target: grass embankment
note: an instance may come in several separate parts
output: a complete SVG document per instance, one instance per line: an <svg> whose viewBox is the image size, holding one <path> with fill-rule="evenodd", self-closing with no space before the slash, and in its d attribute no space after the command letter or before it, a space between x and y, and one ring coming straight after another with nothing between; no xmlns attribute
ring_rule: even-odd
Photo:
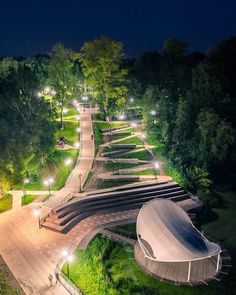
<svg viewBox="0 0 236 295"><path fill-rule="evenodd" d="M114 166L114 170L125 169L135 167L141 164L139 163L113 163L115 164L111 163L105 163L105 165L104 166L107 171L111 171L113 170L113 166Z"/></svg>
<svg viewBox="0 0 236 295"><path fill-rule="evenodd" d="M27 205L33 202L38 196L36 195L29 195L31 194L22 196L21 200L21 204L22 206Z"/></svg>
<svg viewBox="0 0 236 295"><path fill-rule="evenodd" d="M13 286L17 284L14 282L13 284L13 280L10 279L9 271L7 267L4 267L4 265L2 261L0 263L0 294L3 295L21 295L24 293L21 291L15 286Z"/></svg>
<svg viewBox="0 0 236 295"><path fill-rule="evenodd" d="M109 180L105 181L98 181L97 186L98 189L102 189L115 187L124 185L129 184L133 182L132 180L122 180L118 181L120 180L108 181Z"/></svg>
<svg viewBox="0 0 236 295"><path fill-rule="evenodd" d="M201 294L208 295L215 295L219 294L230 295L236 294L236 272L233 266L231 273L219 282L214 281L210 282L208 286L202 286L190 287L176 286L161 282L145 274L138 266L135 261L132 247L119 244L97 235L91 242L86 251L78 250L75 254L76 259L72 264L70 270L70 278L75 285L80 288L88 295L93 294L105 295L106 294L140 294L179 295L197 295ZM216 240L221 240L231 254L233 265L235 265L236 257L236 236L234 235L236 224L236 203L235 192L229 191L228 192L218 191L222 199L222 206L213 210L217 217L214 221L204 224L202 227L206 236L212 237ZM131 237L135 238L135 224L128 224L130 225L118 226L112 229L116 232ZM63 270L65 273L66 269L64 266Z"/></svg>
<svg viewBox="0 0 236 295"><path fill-rule="evenodd" d="M147 169L143 170L130 173L133 175L159 175L159 171L155 171L154 169Z"/></svg>
<svg viewBox="0 0 236 295"><path fill-rule="evenodd" d="M151 159L151 155L145 150L141 150L143 151L137 151L136 153L136 151L128 153L127 155L127 153L123 155L122 154L122 158L134 158L140 160L150 161Z"/></svg>
<svg viewBox="0 0 236 295"><path fill-rule="evenodd" d="M120 124L116 122L112 122L110 123L103 121L97 121L93 122L94 137L96 150L97 151L99 147L99 145L104 144L103 135L101 131L103 129L107 129L117 127L121 126L120 125Z"/></svg>
<svg viewBox="0 0 236 295"><path fill-rule="evenodd" d="M85 187L89 184L94 174L92 171L89 171L89 172L86 179L84 186Z"/></svg>
<svg viewBox="0 0 236 295"><path fill-rule="evenodd" d="M51 154L47 156L46 163L39 163L37 158L33 157L29 160L27 166L27 170L30 176L30 183L26 185L26 190L43 190L47 189L43 184L43 180L49 176L54 178L54 182L50 189L57 190L61 188L64 184L70 172L73 168L76 162L77 150L73 147L70 149L60 149L60 150L56 148L57 141L61 135L66 138L66 144L72 145L79 140L79 135L76 129L80 124L75 120L77 119L69 120L66 119L71 118L71 113L74 118L74 114L78 114L78 112L72 108L69 108L68 113L64 117L64 130L58 129L55 133L55 147ZM72 163L69 168L65 166L65 161L68 157L72 159Z"/></svg>
<svg viewBox="0 0 236 295"><path fill-rule="evenodd" d="M10 194L4 194L3 197L0 198L0 213L4 212L5 211L10 210L12 208L13 196Z"/></svg>
<svg viewBox="0 0 236 295"><path fill-rule="evenodd" d="M134 136L130 137L126 139L122 140L116 143L123 144L130 144L143 145L143 144L142 140L138 137L137 136Z"/></svg>

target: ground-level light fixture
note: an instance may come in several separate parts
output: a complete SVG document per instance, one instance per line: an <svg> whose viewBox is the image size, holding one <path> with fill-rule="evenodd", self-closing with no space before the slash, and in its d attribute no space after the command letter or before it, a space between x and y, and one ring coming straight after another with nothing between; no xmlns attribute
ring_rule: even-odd
<svg viewBox="0 0 236 295"><path fill-rule="evenodd" d="M81 117L79 115L76 117L77 121L80 121Z"/></svg>
<svg viewBox="0 0 236 295"><path fill-rule="evenodd" d="M54 179L51 177L47 177L49 178L46 178L43 182L44 185L48 187L49 193L49 197L50 195L51 186L54 182Z"/></svg>
<svg viewBox="0 0 236 295"><path fill-rule="evenodd" d="M69 255L69 253L66 249L62 251L62 255L65 259L67 263L67 274L69 277L69 262L70 264L73 260L75 258L71 255Z"/></svg>
<svg viewBox="0 0 236 295"><path fill-rule="evenodd" d="M67 167L68 171L68 175L69 173L69 167L72 163L73 162L71 158L67 158L67 160L66 158L64 162Z"/></svg>
<svg viewBox="0 0 236 295"><path fill-rule="evenodd" d="M134 98L130 98L130 102L133 103L134 102Z"/></svg>
<svg viewBox="0 0 236 295"><path fill-rule="evenodd" d="M155 110L151 110L149 113L151 114L149 115L155 116L156 115L156 111Z"/></svg>
<svg viewBox="0 0 236 295"><path fill-rule="evenodd" d="M82 98L83 101L88 101L88 99L89 99L87 95L83 95Z"/></svg>
<svg viewBox="0 0 236 295"><path fill-rule="evenodd" d="M77 127L76 130L77 133L80 133L81 132L81 128L79 127Z"/></svg>
<svg viewBox="0 0 236 295"><path fill-rule="evenodd" d="M146 136L145 134L141 134L141 138L143 143L143 147L144 147L144 143Z"/></svg>
<svg viewBox="0 0 236 295"><path fill-rule="evenodd" d="M77 159L78 157L78 153L80 146L80 142L76 142L75 141L74 146L77 150Z"/></svg>
<svg viewBox="0 0 236 295"><path fill-rule="evenodd" d="M30 183L30 179L31 178L28 177L24 178L23 182L24 186L24 195L26 195L26 185Z"/></svg>
<svg viewBox="0 0 236 295"><path fill-rule="evenodd" d="M40 215L41 206L39 206L35 208L33 212L33 215L38 218L38 224L39 230L41 228L41 224Z"/></svg>

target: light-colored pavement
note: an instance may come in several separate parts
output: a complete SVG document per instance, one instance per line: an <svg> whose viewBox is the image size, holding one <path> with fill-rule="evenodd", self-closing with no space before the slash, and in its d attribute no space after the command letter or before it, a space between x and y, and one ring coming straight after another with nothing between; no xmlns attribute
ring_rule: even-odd
<svg viewBox="0 0 236 295"><path fill-rule="evenodd" d="M59 283L55 285L55 277L53 283L53 287L51 287L48 278L49 274L53 275L57 264L62 255L61 253L63 249L73 249L82 242L82 247L86 246L96 232L91 235L87 235L94 229L95 225L98 227L104 224L111 223L126 219L134 218L138 215L138 210L100 215L95 215L84 220L70 231L67 235L64 235L43 229L38 229L37 219L32 213L36 205L31 204L16 211L8 211L0 215L0 252L12 272L22 287L26 294L49 295L47 294L63 295L69 293Z"/></svg>
<svg viewBox="0 0 236 295"><path fill-rule="evenodd" d="M80 189L80 180L82 186L86 179L87 175L89 171L92 167L94 156L95 148L94 150L93 130L92 121L91 117L92 113L96 112L96 110L92 108L86 108L84 112L84 108L80 108L80 127L81 131L80 136L80 150L79 159L75 167L71 173L64 187L59 191L54 194L45 202L45 206L52 208L63 202L67 200L71 194L78 192Z"/></svg>
<svg viewBox="0 0 236 295"><path fill-rule="evenodd" d="M21 208L21 200L24 195L24 191L22 190L11 190L7 192L10 193L13 197L12 210L19 210L17 209ZM41 196L48 195L48 190L41 191L43 190L35 191L28 190L26 191L27 195L32 195ZM55 193L55 191L51 191L51 193Z"/></svg>

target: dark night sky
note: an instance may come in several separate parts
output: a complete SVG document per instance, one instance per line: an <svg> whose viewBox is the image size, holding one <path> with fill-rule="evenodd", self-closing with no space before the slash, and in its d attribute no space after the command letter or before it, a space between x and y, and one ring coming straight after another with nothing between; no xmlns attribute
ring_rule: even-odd
<svg viewBox="0 0 236 295"><path fill-rule="evenodd" d="M204 52L210 47L214 46L222 40L236 34L236 0L56 0L0 0L0 55L17 56L21 55L25 56L48 52L53 44L61 41L65 46L78 51L83 43L101 35L105 35L113 39L122 41L125 45L125 52L130 56L138 54L146 50L161 50L164 39L173 38L188 41L191 51L200 50Z"/></svg>

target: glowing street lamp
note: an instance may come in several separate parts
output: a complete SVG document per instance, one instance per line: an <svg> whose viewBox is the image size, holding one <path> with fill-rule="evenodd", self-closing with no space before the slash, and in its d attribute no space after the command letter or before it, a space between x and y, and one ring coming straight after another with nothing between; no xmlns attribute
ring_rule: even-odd
<svg viewBox="0 0 236 295"><path fill-rule="evenodd" d="M156 115L156 111L155 110L151 110L149 113L151 114L149 115L155 116Z"/></svg>
<svg viewBox="0 0 236 295"><path fill-rule="evenodd" d="M67 114L68 113L68 109L64 108L63 109L63 114Z"/></svg>
<svg viewBox="0 0 236 295"><path fill-rule="evenodd" d="M143 143L143 148L144 146L144 142L146 137L145 134L141 134L141 138Z"/></svg>
<svg viewBox="0 0 236 295"><path fill-rule="evenodd" d="M63 250L62 253L62 255L65 259L67 263L67 274L69 278L69 262L70 264L73 260L74 258L71 254L70 256L67 250Z"/></svg>
<svg viewBox="0 0 236 295"><path fill-rule="evenodd" d="M43 183L44 183L44 185L48 187L49 192L49 196L50 196L50 192L51 186L54 182L54 179L51 177L47 177L49 178L45 179Z"/></svg>
<svg viewBox="0 0 236 295"><path fill-rule="evenodd" d="M24 188L24 195L26 195L26 185L30 183L30 179L27 177L23 180Z"/></svg>
<svg viewBox="0 0 236 295"><path fill-rule="evenodd" d="M33 212L33 215L38 218L38 226L40 230L41 228L40 213L41 207L41 206L39 206L35 208Z"/></svg>
<svg viewBox="0 0 236 295"><path fill-rule="evenodd" d="M120 121L121 121L121 125L122 125L122 121L125 119L125 115L123 114L122 113L119 117Z"/></svg>
<svg viewBox="0 0 236 295"><path fill-rule="evenodd" d="M154 162L154 167L153 171L154 169L154 175L157 183L157 174L159 167L159 163L158 162Z"/></svg>
<svg viewBox="0 0 236 295"><path fill-rule="evenodd" d="M65 164L68 168L68 175L69 173L69 167L72 163L72 159L70 158L65 159L65 163L64 161Z"/></svg>
<svg viewBox="0 0 236 295"><path fill-rule="evenodd" d="M87 95L83 95L82 98L83 101L88 101L88 96Z"/></svg>
<svg viewBox="0 0 236 295"><path fill-rule="evenodd" d="M77 133L80 133L81 132L81 128L79 127L77 127L76 130Z"/></svg>
<svg viewBox="0 0 236 295"><path fill-rule="evenodd" d="M133 131L135 134L135 130L137 127L137 123L133 122L131 123L131 127L133 127Z"/></svg>
<svg viewBox="0 0 236 295"><path fill-rule="evenodd" d="M130 98L130 102L133 103L134 102L134 98Z"/></svg>
<svg viewBox="0 0 236 295"><path fill-rule="evenodd" d="M74 146L77 150L77 159L78 157L78 153L80 146L80 142L75 142Z"/></svg>

